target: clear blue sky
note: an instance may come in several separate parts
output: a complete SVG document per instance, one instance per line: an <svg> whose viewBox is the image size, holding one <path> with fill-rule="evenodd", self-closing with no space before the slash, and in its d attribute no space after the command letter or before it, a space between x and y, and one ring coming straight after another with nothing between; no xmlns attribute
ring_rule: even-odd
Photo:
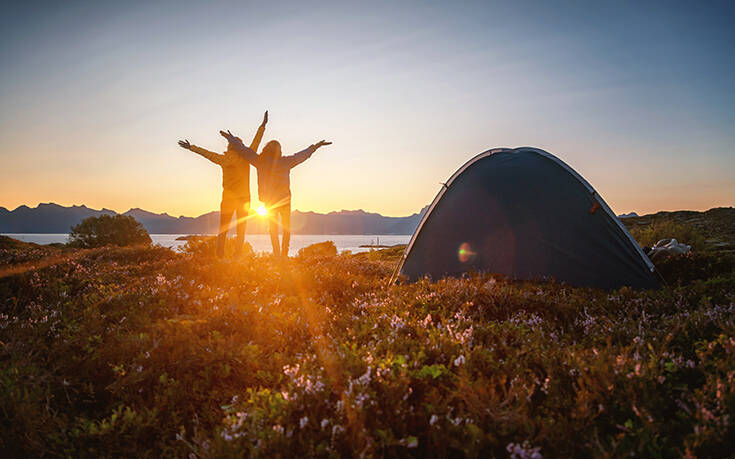
<svg viewBox="0 0 735 459"><path fill-rule="evenodd" d="M220 171L206 160L175 146L180 137L219 152L226 146L216 132L223 127L250 138L266 108L272 113L265 139L277 138L290 153L323 138L335 141L293 172L294 207L304 210L324 211L361 208L390 215L408 215L429 203L444 180L476 153L499 146L537 146L557 155L588 179L617 212L708 208L735 204L735 3L729 2L425 2L25 2L4 6L0 24L0 207L51 201L125 210L133 206L173 214L197 215L219 207Z"/></svg>

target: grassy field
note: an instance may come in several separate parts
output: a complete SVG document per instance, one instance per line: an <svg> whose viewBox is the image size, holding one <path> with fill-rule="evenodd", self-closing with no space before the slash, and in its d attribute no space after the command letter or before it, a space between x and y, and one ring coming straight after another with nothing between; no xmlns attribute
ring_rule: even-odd
<svg viewBox="0 0 735 459"><path fill-rule="evenodd" d="M155 247L109 248L85 250L35 246L0 237L0 449L7 456L230 456L429 456L564 457L637 455L723 457L735 452L735 263L730 255L710 248L660 266L669 286L657 291L579 289L552 283L516 283L491 275L391 286L387 283L400 252L392 250L355 255L335 255L317 250L284 261L249 253L240 259L220 261L208 255L207 243L191 246L185 254Z"/></svg>

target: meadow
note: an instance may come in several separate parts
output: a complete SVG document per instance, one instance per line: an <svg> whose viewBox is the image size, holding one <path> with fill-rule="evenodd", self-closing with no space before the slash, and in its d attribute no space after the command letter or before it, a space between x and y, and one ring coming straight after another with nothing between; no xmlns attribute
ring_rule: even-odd
<svg viewBox="0 0 735 459"><path fill-rule="evenodd" d="M35 246L3 238L0 242L0 448L7 456L132 457L412 456L493 457L683 456L722 457L735 452L735 264L732 255L703 250L658 266L669 282L657 291L583 289L556 283L513 282L488 274L410 284L388 285L401 250L337 255L329 244L312 247L285 261L251 252L236 260L216 260L207 241L189 244L184 253L149 246L91 249Z"/></svg>

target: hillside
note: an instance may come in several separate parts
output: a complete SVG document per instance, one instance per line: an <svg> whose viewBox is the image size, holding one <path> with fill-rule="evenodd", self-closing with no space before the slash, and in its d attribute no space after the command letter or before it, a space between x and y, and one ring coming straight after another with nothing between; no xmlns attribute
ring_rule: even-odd
<svg viewBox="0 0 735 459"><path fill-rule="evenodd" d="M313 457L377 456L442 457L616 457L729 456L735 448L735 262L704 253L665 262L671 286L655 291L578 289L552 283L509 282L492 275L388 286L399 250L352 255L300 256L279 262L267 255L248 255L236 260L216 260L195 243L185 254L158 247L80 250L47 248L0 239L0 277L0 449L9 457L63 456L78 457Z"/></svg>
<svg viewBox="0 0 735 459"><path fill-rule="evenodd" d="M735 252L735 208L731 207L714 208L704 212L690 211L662 212L636 217L621 218L621 221L636 235L649 228L658 228L662 235L666 235L666 225L673 223L675 226L692 228L697 234L704 238L702 249L710 251L727 252ZM692 243L682 238L681 242ZM676 236L670 233L669 237Z"/></svg>

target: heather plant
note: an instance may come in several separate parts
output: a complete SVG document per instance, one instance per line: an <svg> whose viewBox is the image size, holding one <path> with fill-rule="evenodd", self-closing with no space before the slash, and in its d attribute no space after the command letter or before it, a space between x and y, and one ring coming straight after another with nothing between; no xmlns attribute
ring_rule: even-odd
<svg viewBox="0 0 735 459"><path fill-rule="evenodd" d="M514 282L482 273L461 278L391 285L388 281L400 253L341 254L307 253L285 260L248 251L237 259L217 260L209 241L199 241L180 253L159 247L113 247L49 252L46 256L5 264L0 286L0 449L10 456L171 456L234 457L383 455L388 456L548 457L563 456L725 456L735 449L732 421L735 405L735 276L729 259L697 265L698 274L656 291L582 289L555 283Z"/></svg>

